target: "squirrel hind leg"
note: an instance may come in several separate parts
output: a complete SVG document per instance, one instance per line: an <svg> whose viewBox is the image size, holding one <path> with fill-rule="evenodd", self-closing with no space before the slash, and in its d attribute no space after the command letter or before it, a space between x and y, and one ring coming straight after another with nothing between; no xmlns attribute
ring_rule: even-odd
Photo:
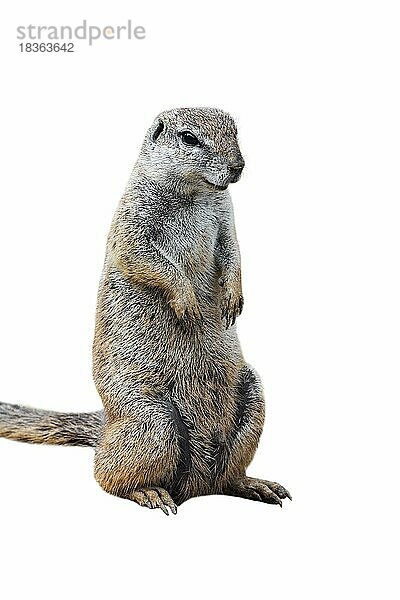
<svg viewBox="0 0 400 600"><path fill-rule="evenodd" d="M168 506L173 513L177 508L169 492L177 473L180 462L180 449L178 435L169 411L164 406L155 404L149 410L148 403L136 404L136 412L117 420L107 420L100 442L96 448L95 463L95 478L102 488L110 494L134 501L140 505L152 508L160 508L165 512Z"/></svg>

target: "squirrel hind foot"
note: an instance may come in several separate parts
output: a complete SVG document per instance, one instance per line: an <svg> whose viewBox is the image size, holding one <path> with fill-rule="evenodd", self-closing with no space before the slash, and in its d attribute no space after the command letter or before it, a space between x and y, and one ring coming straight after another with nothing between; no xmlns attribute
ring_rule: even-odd
<svg viewBox="0 0 400 600"><path fill-rule="evenodd" d="M143 488L135 490L129 494L129 499L144 507L152 509L159 508L168 516L169 515L168 508L174 516L177 512L177 507L174 501L170 495L165 489L157 487L151 488Z"/></svg>
<svg viewBox="0 0 400 600"><path fill-rule="evenodd" d="M292 500L290 493L282 486L278 483L249 477L242 477L233 481L225 492L225 494L258 501L270 504L279 504L282 508L282 500L286 498Z"/></svg>

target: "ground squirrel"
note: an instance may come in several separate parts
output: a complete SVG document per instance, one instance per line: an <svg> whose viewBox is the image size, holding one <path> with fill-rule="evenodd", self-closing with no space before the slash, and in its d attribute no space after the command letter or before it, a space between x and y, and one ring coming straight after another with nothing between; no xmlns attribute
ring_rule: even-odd
<svg viewBox="0 0 400 600"><path fill-rule="evenodd" d="M236 332L235 321L243 307L240 258L228 185L240 179L244 163L238 144L235 121L223 110L208 108L186 108L166 111L159 115L147 133L142 148L112 222L99 290L93 353L93 376L105 410L94 413L71 414L45 411L0 403L0 436L24 442L95 446L95 478L107 492L136 502L142 506L176 512L176 506L195 495L227 494L279 505L290 494L279 484L246 476L246 469L254 455L264 423L264 400L259 376L244 360Z"/></svg>

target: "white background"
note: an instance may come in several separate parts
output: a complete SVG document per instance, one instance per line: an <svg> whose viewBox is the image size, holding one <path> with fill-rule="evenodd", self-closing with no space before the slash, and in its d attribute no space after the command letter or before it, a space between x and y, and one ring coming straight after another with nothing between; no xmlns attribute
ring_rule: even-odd
<svg viewBox="0 0 400 600"><path fill-rule="evenodd" d="M238 325L244 354L263 377L267 402L267 425L249 474L279 481L291 490L294 502L278 507L227 497L196 498L181 506L175 519L106 495L92 479L92 450L33 446L0 440L0 577L2 598L251 598L308 599L399 598L394 572L399 535L398 526L399 278L399 16L395 2L318 1L247 2L114 2L13 2L1 20L2 91L1 102L2 181L1 186L1 400L69 411L98 409L100 402L91 379L91 348L97 287L109 224L148 125L159 111L176 106L212 105L227 109L237 119L247 168L241 182L232 188L244 275L245 310ZM129 18L149 31L146 41L99 41L90 48L80 41L74 54L23 54L18 50L17 25L79 25L84 18L94 25L124 25Z"/></svg>

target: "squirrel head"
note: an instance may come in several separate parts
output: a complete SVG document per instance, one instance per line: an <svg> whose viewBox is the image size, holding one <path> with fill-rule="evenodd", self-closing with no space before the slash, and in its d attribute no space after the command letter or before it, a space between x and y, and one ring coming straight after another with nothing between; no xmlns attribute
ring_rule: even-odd
<svg viewBox="0 0 400 600"><path fill-rule="evenodd" d="M222 110L214 108L179 108L160 113L147 133L138 162L140 170L160 184L169 188L182 189L191 194L207 191L225 190L229 184L239 181L244 165L244 161L238 145L236 125L231 116Z"/></svg>

